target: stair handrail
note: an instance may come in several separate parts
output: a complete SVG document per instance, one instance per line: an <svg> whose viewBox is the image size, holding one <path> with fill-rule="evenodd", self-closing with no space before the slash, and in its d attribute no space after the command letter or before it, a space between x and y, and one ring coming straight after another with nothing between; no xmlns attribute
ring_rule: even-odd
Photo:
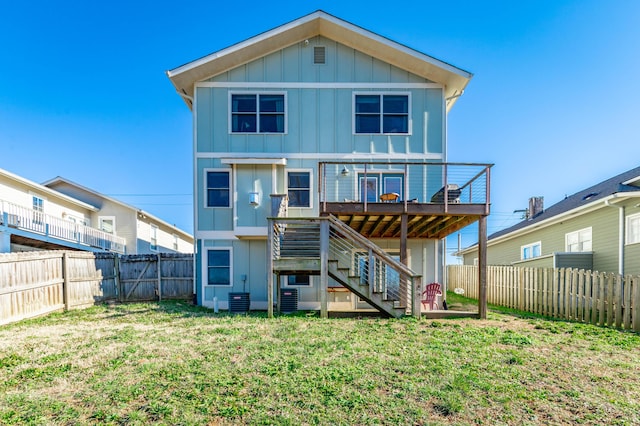
<svg viewBox="0 0 640 426"><path fill-rule="evenodd" d="M412 278L421 277L421 275L416 273L405 265L392 257L387 253L371 242L356 231L341 221L333 215L323 216L336 228L367 248L372 250L378 256L387 263L390 264Z"/></svg>

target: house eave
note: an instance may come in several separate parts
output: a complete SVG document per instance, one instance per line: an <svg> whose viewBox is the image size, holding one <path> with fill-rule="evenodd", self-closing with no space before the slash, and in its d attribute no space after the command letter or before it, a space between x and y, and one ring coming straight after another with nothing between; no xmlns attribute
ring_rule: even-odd
<svg viewBox="0 0 640 426"><path fill-rule="evenodd" d="M429 80L441 84L445 87L445 95L448 111L462 93L473 75L466 71L388 39L321 11L318 11L251 38L166 72L176 89L191 109L189 97L193 98L195 83L205 80L269 54L308 39L321 35Z"/></svg>
<svg viewBox="0 0 640 426"><path fill-rule="evenodd" d="M193 236L185 231L167 222L148 212L131 205L105 195L79 184L59 176L43 183L42 185L46 187L57 183L64 183L113 203L122 206L139 215L143 215L157 223L162 225L192 240L193 240ZM91 206L95 211L99 211L101 209ZM56 190L50 189L50 190L54 191Z"/></svg>

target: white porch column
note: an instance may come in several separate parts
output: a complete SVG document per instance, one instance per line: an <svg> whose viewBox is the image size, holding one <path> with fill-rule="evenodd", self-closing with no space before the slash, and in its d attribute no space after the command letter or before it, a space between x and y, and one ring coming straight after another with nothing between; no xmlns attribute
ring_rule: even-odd
<svg viewBox="0 0 640 426"><path fill-rule="evenodd" d="M10 234L9 230L4 230L0 229L0 253L8 253L11 251L10 238Z"/></svg>

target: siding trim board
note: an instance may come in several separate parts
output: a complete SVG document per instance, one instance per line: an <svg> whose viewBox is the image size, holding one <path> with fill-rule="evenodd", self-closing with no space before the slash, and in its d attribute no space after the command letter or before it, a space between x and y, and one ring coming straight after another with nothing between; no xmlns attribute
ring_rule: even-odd
<svg viewBox="0 0 640 426"><path fill-rule="evenodd" d="M195 88L218 88L241 89L339 89L377 89L381 90L398 89L444 89L443 84L433 83L364 83L348 82L344 83L338 82L297 82L293 83L289 82L199 82L195 84ZM242 92L232 92L236 94Z"/></svg>
<svg viewBox="0 0 640 426"><path fill-rule="evenodd" d="M228 163L225 164L266 164L248 161L243 163L237 159L272 159L275 157L285 157L290 160L292 159L315 160L319 161L326 160L338 160L365 161L388 160L442 160L444 154L438 153L413 153L409 154L391 153L379 152L381 153L351 153L347 154L331 153L270 153L248 152L195 152L196 161L200 159L222 159Z"/></svg>

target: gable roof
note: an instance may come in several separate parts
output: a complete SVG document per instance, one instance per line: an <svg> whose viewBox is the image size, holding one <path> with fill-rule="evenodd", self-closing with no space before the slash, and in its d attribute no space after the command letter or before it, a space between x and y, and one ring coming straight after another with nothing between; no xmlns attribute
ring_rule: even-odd
<svg viewBox="0 0 640 426"><path fill-rule="evenodd" d="M537 227L560 220L569 214L574 214L580 211L587 211L592 208L602 206L606 200L623 197L640 197L640 186L635 186L640 184L640 167L636 167L599 183L584 189L572 195L544 210L532 218L526 219L510 227L491 234L487 239L488 243L495 242L500 239L514 237L525 232L533 227ZM477 243L458 252L462 254L474 249Z"/></svg>
<svg viewBox="0 0 640 426"><path fill-rule="evenodd" d="M429 80L442 84L445 88L445 96L448 100L447 105L448 111L462 93L473 75L468 72L432 57L333 16L323 11L319 10L313 13L241 42L166 72L174 86L190 108L195 83L212 77L249 62L310 38L321 35Z"/></svg>
<svg viewBox="0 0 640 426"><path fill-rule="evenodd" d="M62 177L58 176L41 184L47 187L62 183L88 193L94 196L111 202L143 215L154 221L174 230L179 233L193 240L193 236L187 232L143 210L131 205L107 196L88 188ZM93 207L97 210L100 210L96 207Z"/></svg>
<svg viewBox="0 0 640 426"><path fill-rule="evenodd" d="M50 188L32 181L0 168L0 175L31 188L34 190L52 197L60 199L89 211L96 212L100 210L94 206Z"/></svg>

